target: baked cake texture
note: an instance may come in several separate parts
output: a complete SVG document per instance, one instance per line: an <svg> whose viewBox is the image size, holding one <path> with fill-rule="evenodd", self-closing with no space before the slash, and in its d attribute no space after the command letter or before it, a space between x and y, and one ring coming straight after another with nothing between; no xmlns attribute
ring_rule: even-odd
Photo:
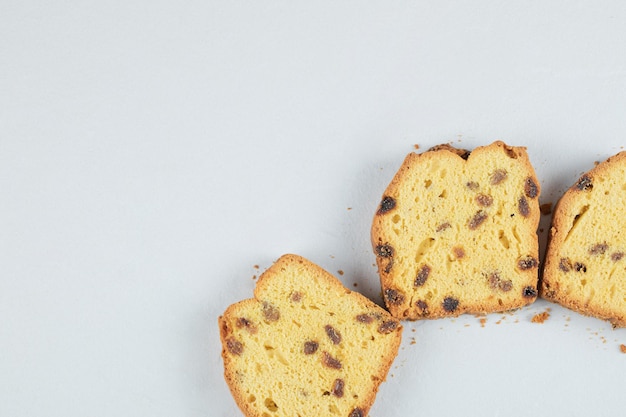
<svg viewBox="0 0 626 417"><path fill-rule="evenodd" d="M524 147L509 147L501 141L477 148L472 152L442 144L420 154L409 154L384 193L372 224L371 236L386 305L393 316L402 319L438 318L466 313L488 313L514 309L531 303L537 298L538 264L538 243L537 230L540 214L538 201L540 187Z"/></svg>
<svg viewBox="0 0 626 417"><path fill-rule="evenodd" d="M249 417L301 417L316 416L365 417L374 401L379 386L384 379L397 353L401 339L402 326L386 311L363 296L344 287L340 281L320 267L301 257L294 255L284 255L262 274L257 283L253 298L231 305L219 319L219 324L226 381L240 409Z"/></svg>
<svg viewBox="0 0 626 417"><path fill-rule="evenodd" d="M542 297L583 314L611 321L614 327L626 327L626 218L623 214L623 210L626 206L626 152L622 152L597 165L594 169L586 173L569 189L563 195L555 208L540 291Z"/></svg>

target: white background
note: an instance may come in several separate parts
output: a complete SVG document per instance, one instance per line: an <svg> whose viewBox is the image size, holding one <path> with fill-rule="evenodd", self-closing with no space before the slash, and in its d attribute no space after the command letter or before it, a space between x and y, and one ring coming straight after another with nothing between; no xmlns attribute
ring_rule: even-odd
<svg viewBox="0 0 626 417"><path fill-rule="evenodd" d="M527 146L543 188L541 202L553 202L581 173L626 145L626 3L618 1L441 1L255 2L167 1L5 1L0 2L0 416L241 416L223 380L217 318L229 304L252 296L254 278L284 252L301 254L337 275L348 286L380 302L379 285L369 241L370 221L386 185L408 152L448 141L469 149L501 139L512 145ZM626 407L626 357L618 348L626 339L626 331L541 301L513 313L489 315L483 327L475 316L406 324L402 348L370 416L605 416L621 414ZM552 308L545 324L530 323L531 316ZM542 243L550 218L542 217Z"/></svg>

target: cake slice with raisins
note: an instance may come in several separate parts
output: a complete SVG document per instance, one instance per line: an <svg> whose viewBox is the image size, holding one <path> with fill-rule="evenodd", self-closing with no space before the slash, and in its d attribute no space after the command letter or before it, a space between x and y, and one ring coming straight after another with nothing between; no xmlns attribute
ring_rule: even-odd
<svg viewBox="0 0 626 417"><path fill-rule="evenodd" d="M473 152L442 144L420 154L409 154L385 191L373 220L371 236L386 305L393 316L402 319L438 318L466 313L486 313L510 310L532 303L537 298L538 264L538 243L537 230L540 214L538 201L540 187L524 147L509 147L499 140L490 145L476 148Z"/></svg>
<svg viewBox="0 0 626 417"><path fill-rule="evenodd" d="M581 313L610 321L614 327L626 327L626 229L626 217L621 212L626 206L626 152L622 152L601 163L581 177L562 197L555 208L540 291L542 297Z"/></svg>
<svg viewBox="0 0 626 417"><path fill-rule="evenodd" d="M226 381L238 406L247 417L297 417L320 416L365 417L374 401L379 386L384 380L397 353L401 339L402 326L382 308L358 293L346 289L340 281L320 267L301 257L294 255L284 255L260 276L252 298L231 305L219 319L219 324Z"/></svg>

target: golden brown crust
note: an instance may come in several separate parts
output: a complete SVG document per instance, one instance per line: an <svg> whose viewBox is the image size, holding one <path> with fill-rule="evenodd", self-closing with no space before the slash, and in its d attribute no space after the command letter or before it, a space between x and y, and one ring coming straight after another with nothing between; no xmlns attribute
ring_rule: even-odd
<svg viewBox="0 0 626 417"><path fill-rule="evenodd" d="M537 295L538 243L536 232L540 215L538 201L540 186L524 147L512 147L498 141L471 151L459 150L447 144L434 147L421 154L409 153L385 192L373 220L371 236L386 304L393 316L410 320L458 315L464 313L482 313L514 309L533 302Z"/></svg>
<svg viewBox="0 0 626 417"><path fill-rule="evenodd" d="M225 379L239 408L248 417L325 415L335 413L347 416L357 408L365 415L373 403L380 383L384 380L398 350L401 339L402 326L385 311L363 296L347 289L333 276L318 266L297 255L284 255L262 274L254 291L255 298L241 301L228 307L222 316L218 319L225 371Z"/></svg>
<svg viewBox="0 0 626 417"><path fill-rule="evenodd" d="M583 314L610 321L614 327L626 327L626 273L625 266L626 238L621 231L626 229L626 218L621 215L621 210L626 202L626 152L621 152L609 158L581 176L564 194L555 206L542 280L540 284L540 296Z"/></svg>

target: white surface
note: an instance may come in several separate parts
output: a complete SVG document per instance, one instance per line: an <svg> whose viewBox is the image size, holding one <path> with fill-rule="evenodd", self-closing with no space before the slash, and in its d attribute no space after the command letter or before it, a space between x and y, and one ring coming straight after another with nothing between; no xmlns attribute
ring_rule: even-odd
<svg viewBox="0 0 626 417"><path fill-rule="evenodd" d="M4 1L0 4L0 416L239 416L223 378L216 318L229 304L252 295L253 278L284 252L298 253L337 274L345 284L379 301L379 285L369 244L369 224L382 192L407 152L450 140L468 149L500 138L511 144L527 146L543 187L542 202L554 201L585 169L621 149L626 141L626 5L620 1L420 2L178 2L170 1L56 2ZM626 360L618 345L626 342L626 332L541 301L511 315L491 315L483 328L474 316L407 324L402 348L370 416L606 416L624 413ZM543 324L529 323L533 314L551 307L551 317Z"/></svg>

